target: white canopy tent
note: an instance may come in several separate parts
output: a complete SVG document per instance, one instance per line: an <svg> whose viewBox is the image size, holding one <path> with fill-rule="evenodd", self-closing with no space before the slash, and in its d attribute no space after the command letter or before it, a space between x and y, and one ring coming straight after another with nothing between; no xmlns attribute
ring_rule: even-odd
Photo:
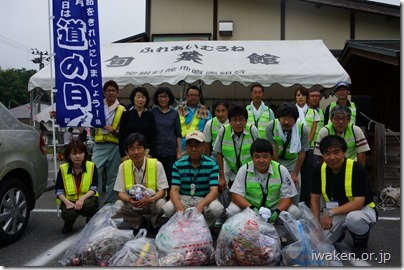
<svg viewBox="0 0 404 270"><path fill-rule="evenodd" d="M182 81L193 83L199 80L208 85L218 81L225 85L229 85L234 82L238 82L246 87L252 83L260 83L266 87L275 84L288 87L298 84L308 87L319 85L325 88L331 88L338 82L342 80L350 82L349 76L321 40L264 41L212 41L190 40L192 41L140 43L116 43L101 45L102 77L103 82L114 79L120 86L149 84L155 86L165 83L175 85ZM31 77L29 81L28 90L30 91L37 87L47 90L54 88L54 77L50 73L50 66L47 66Z"/></svg>

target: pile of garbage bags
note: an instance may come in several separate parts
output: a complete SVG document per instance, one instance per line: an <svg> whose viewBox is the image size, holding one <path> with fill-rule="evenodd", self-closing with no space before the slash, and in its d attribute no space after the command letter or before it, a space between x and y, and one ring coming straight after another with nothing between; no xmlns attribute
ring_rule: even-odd
<svg viewBox="0 0 404 270"><path fill-rule="evenodd" d="M64 266L201 266L206 265L229 266L273 266L277 265L292 266L343 266L340 261L324 261L316 260L312 254L316 252L327 252L332 253L335 249L331 242L326 238L320 226L308 207L303 203L298 204L303 216L298 220L294 219L288 212L281 212L280 217L294 241L282 249L280 239L274 226L262 220L258 214L249 208L227 219L222 226L215 249L211 233L203 215L195 207L189 208L183 212L177 212L166 224L162 226L154 239L147 237L147 231L142 228L135 237L132 230L121 230L117 227L123 220L114 218L120 207L109 203L98 211L78 235L59 262Z"/></svg>

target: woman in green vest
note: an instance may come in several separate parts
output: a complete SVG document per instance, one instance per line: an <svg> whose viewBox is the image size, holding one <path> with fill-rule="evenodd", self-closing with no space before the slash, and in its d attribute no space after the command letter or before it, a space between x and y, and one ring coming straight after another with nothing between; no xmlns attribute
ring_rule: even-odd
<svg viewBox="0 0 404 270"><path fill-rule="evenodd" d="M94 163L88 160L88 153L85 145L81 140L73 139L65 148L64 156L67 162L60 166L55 185L56 201L62 212L62 218L65 222L62 231L63 235L71 232L75 221L79 215L87 217L87 223L98 210L98 194L97 190L98 184L98 176L96 167Z"/></svg>

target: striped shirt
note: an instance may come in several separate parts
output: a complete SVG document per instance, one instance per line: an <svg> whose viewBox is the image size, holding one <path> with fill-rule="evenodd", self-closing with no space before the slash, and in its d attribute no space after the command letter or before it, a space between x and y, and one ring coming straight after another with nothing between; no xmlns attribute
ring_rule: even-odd
<svg viewBox="0 0 404 270"><path fill-rule="evenodd" d="M179 191L180 195L186 195L191 196L190 192L191 190L191 184L195 184L195 193L193 196L201 197L205 197L210 191L210 186L218 186L218 166L215 160L202 154L202 158L198 168L194 168L190 162L188 155L176 161L173 166L172 176L172 180L171 185L180 186L180 190Z"/></svg>

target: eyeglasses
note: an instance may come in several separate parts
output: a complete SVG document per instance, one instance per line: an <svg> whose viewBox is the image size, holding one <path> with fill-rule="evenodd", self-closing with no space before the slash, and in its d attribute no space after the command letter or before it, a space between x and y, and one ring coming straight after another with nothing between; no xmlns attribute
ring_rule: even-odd
<svg viewBox="0 0 404 270"><path fill-rule="evenodd" d="M348 116L341 117L337 116L335 117L332 118L332 119L338 122L342 120L342 121L346 121L350 119L349 118Z"/></svg>
<svg viewBox="0 0 404 270"><path fill-rule="evenodd" d="M159 95L158 98L161 99L165 99L169 98L168 95Z"/></svg>
<svg viewBox="0 0 404 270"><path fill-rule="evenodd" d="M201 96L198 94L188 94L187 96L192 98Z"/></svg>

